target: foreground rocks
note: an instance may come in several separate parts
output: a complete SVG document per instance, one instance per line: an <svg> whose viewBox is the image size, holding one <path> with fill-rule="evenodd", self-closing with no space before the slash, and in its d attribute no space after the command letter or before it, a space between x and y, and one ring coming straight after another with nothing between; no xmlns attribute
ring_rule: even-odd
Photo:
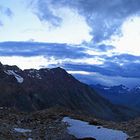
<svg viewBox="0 0 140 140"><path fill-rule="evenodd" d="M39 111L32 113L19 112L14 109L4 108L0 108L0 140L75 140L77 139L73 136L69 135L67 131L67 124L66 124L61 121L64 116L68 116L82 120L87 121L92 125L101 125L105 127L122 130L127 133L130 137L130 140L140 140L140 119L130 120L132 121L126 122L110 122L97 119L96 119L91 116L85 115L85 117L82 113L78 112L75 113L69 110L64 109L60 108L52 108L47 110ZM86 138L89 139L91 138Z"/></svg>
<svg viewBox="0 0 140 140"><path fill-rule="evenodd" d="M126 133L130 136L129 140L140 140L140 118L136 118L136 119L125 122L116 123L114 122L104 122L103 126L104 125L106 127L112 128L124 131L124 132L128 132Z"/></svg>
<svg viewBox="0 0 140 140"><path fill-rule="evenodd" d="M12 109L6 108L4 108L0 110L0 140L66 140L64 139L70 140L75 139L75 138L67 133L66 129L67 125L60 121L62 120L63 114L59 113L53 114L53 110L47 110L39 112L29 114L27 113L20 113L17 111ZM26 132L21 132L24 131Z"/></svg>

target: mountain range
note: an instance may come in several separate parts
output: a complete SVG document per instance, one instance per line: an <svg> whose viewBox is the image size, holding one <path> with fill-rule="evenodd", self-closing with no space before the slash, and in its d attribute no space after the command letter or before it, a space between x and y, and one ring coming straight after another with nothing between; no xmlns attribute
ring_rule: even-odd
<svg viewBox="0 0 140 140"><path fill-rule="evenodd" d="M114 104L118 105L122 105L127 107L135 109L139 111L140 111L140 87L139 85L134 87L135 88L131 88L131 89L123 85L113 86L111 86L111 87L98 84L96 85L91 85L91 87L93 87L96 91L97 92L103 97L105 98Z"/></svg>
<svg viewBox="0 0 140 140"><path fill-rule="evenodd" d="M126 107L115 105L97 93L94 89L87 85L79 81L69 74L63 69L59 67L50 69L46 68L40 69L38 70L34 69L22 70L15 66L11 66L0 64L0 107L11 107L21 111L35 111L58 106L67 108L76 111L81 111L85 113L90 114L103 119L113 120L117 120L128 119L139 115L139 112L133 110Z"/></svg>

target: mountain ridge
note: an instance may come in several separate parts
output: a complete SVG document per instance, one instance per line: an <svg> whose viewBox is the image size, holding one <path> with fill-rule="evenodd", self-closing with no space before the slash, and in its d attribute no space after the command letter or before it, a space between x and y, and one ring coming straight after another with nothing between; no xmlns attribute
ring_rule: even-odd
<svg viewBox="0 0 140 140"><path fill-rule="evenodd" d="M118 105L122 105L128 107L130 107L139 111L140 111L140 99L139 101L140 95L140 87L139 85L134 87L135 88L131 88L131 89L123 85L113 86L106 86L98 84L96 85L89 85L92 87L103 97L105 98L111 102Z"/></svg>
<svg viewBox="0 0 140 140"><path fill-rule="evenodd" d="M13 107L19 110L28 111L33 111L40 110L52 107L59 106L78 111L80 110L86 113L94 114L95 116L103 119L114 120L128 119L138 115L137 112L127 109L129 108L118 107L114 105L96 93L92 88L85 84L79 81L69 74L63 69L59 67L50 69L45 68L37 70L35 69L22 70L15 66L1 65L0 66L0 106Z"/></svg>

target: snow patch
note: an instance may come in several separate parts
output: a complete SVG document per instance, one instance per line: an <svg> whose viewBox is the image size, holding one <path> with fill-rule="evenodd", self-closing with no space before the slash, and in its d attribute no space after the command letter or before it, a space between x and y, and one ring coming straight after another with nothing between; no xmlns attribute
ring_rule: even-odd
<svg viewBox="0 0 140 140"><path fill-rule="evenodd" d="M36 71L35 69L31 69L27 72L29 72L29 75L33 75Z"/></svg>
<svg viewBox="0 0 140 140"><path fill-rule="evenodd" d="M30 70L28 76L33 78L42 79L42 78L39 73L39 71L32 69L34 70Z"/></svg>
<svg viewBox="0 0 140 140"><path fill-rule="evenodd" d="M126 140L128 137L129 136L125 133L121 131L117 130L110 129L102 127L103 126L97 126L91 125L90 126L88 122L80 121L81 120L72 119L68 117L64 117L62 121L68 124L69 125L67 129L68 129L68 133L75 136L77 138L85 138L89 137L94 138L98 140Z"/></svg>
<svg viewBox="0 0 140 140"><path fill-rule="evenodd" d="M13 75L17 80L18 83L23 83L24 79L19 75L17 74L12 70L3 71L5 72L5 73L9 75Z"/></svg>
<svg viewBox="0 0 140 140"><path fill-rule="evenodd" d="M21 133L31 133L33 131L29 129L18 128L14 128L14 131Z"/></svg>
<svg viewBox="0 0 140 140"><path fill-rule="evenodd" d="M110 87L105 87L102 89L106 90L110 90Z"/></svg>
<svg viewBox="0 0 140 140"><path fill-rule="evenodd" d="M28 140L34 140L32 138L28 138Z"/></svg>
<svg viewBox="0 0 140 140"><path fill-rule="evenodd" d="M42 78L38 72L36 75L36 78L41 79L42 79Z"/></svg>

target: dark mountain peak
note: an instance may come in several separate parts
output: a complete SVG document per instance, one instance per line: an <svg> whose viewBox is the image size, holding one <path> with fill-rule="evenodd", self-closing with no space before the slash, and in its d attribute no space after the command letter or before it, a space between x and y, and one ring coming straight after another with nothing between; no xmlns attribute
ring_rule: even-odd
<svg viewBox="0 0 140 140"><path fill-rule="evenodd" d="M20 68L15 65L10 66L8 65L3 65L4 69L5 70L9 70L18 71L22 71Z"/></svg>
<svg viewBox="0 0 140 140"><path fill-rule="evenodd" d="M29 71L27 72L35 73L41 71L47 72L54 71L62 72L66 72L63 68L59 67L55 67L57 68L42 68L38 70L36 69L26 69L23 71Z"/></svg>
<svg viewBox="0 0 140 140"><path fill-rule="evenodd" d="M60 67L58 67L50 69L51 71L58 72L67 73L65 69L64 71L64 69Z"/></svg>
<svg viewBox="0 0 140 140"><path fill-rule="evenodd" d="M15 65L9 66L11 65L3 65L0 61L0 69L3 70L10 70L21 71L21 69Z"/></svg>
<svg viewBox="0 0 140 140"><path fill-rule="evenodd" d="M60 79L58 80L62 79L63 80L67 78L68 79L70 79L70 77L73 77L69 74L63 69L59 67L55 67L57 68L50 68L52 69L48 68L42 68L38 70L34 69L27 69L23 71L23 74L21 73L23 76L24 74L25 79L30 77L31 80L31 78L35 80L35 79L37 80L39 79L43 81L44 82L46 82L48 80L54 80L54 78L56 82L56 79Z"/></svg>
<svg viewBox="0 0 140 140"><path fill-rule="evenodd" d="M53 69L64 70L64 69L60 67L55 67L57 68L51 68Z"/></svg>

